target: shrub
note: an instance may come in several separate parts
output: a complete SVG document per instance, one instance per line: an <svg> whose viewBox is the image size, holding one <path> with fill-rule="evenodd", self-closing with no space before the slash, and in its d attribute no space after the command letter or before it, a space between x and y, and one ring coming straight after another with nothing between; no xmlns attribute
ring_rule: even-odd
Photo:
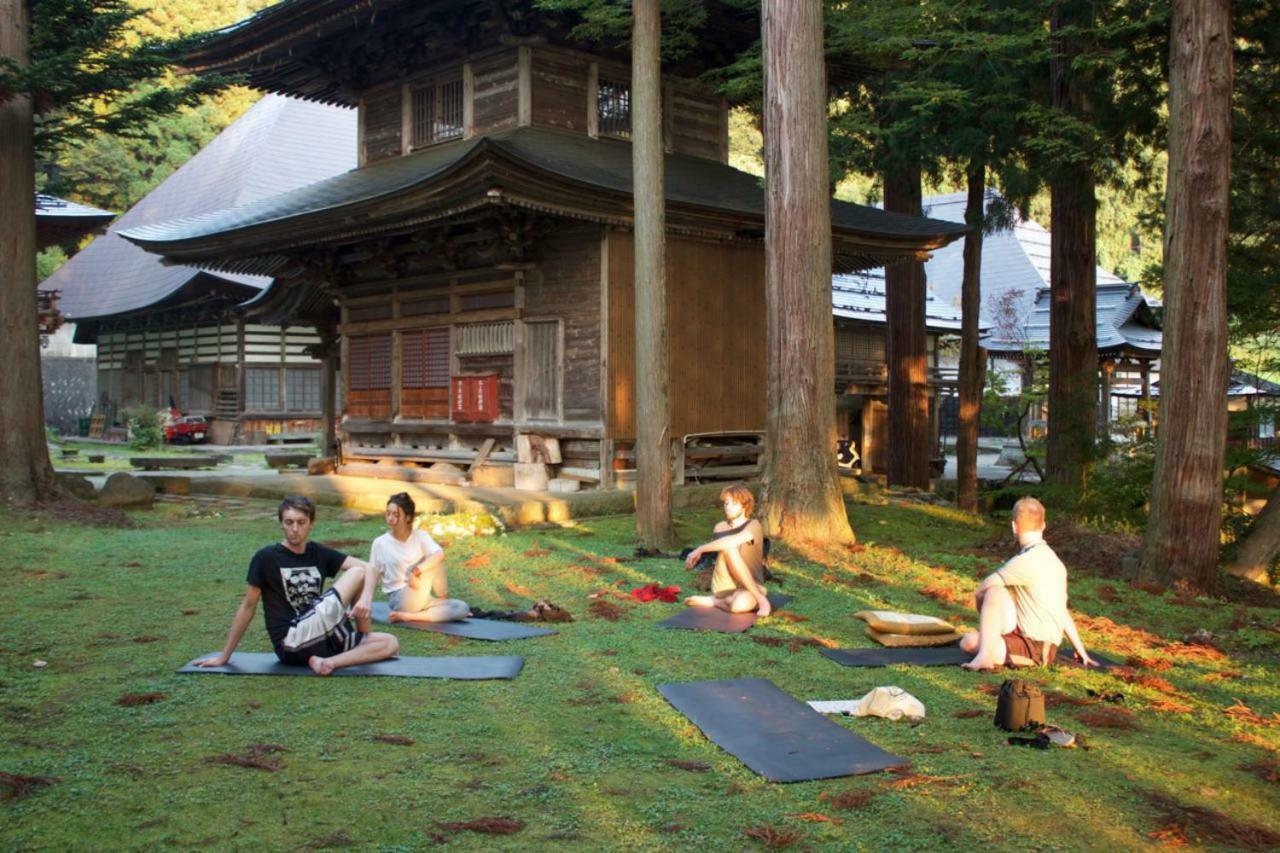
<svg viewBox="0 0 1280 853"><path fill-rule="evenodd" d="M129 446L136 450L145 450L159 447L163 444L164 434L157 411L147 406L143 406L125 413L126 422L129 430Z"/></svg>

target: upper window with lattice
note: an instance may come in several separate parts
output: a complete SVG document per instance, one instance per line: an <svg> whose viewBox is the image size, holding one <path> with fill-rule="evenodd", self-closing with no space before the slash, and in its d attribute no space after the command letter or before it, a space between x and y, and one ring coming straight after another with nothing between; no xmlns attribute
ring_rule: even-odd
<svg viewBox="0 0 1280 853"><path fill-rule="evenodd" d="M460 76L437 80L411 88L412 109L411 146L417 148L463 137L464 130L463 84Z"/></svg>
<svg viewBox="0 0 1280 853"><path fill-rule="evenodd" d="M597 87L597 121L598 133L604 136L629 137L631 133L631 106L629 85L624 82L600 78Z"/></svg>

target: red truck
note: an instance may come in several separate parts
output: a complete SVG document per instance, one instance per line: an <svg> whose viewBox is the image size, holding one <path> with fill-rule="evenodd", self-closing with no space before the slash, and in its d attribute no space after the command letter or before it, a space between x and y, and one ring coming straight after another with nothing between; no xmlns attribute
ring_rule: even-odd
<svg viewBox="0 0 1280 853"><path fill-rule="evenodd" d="M180 417L165 426L165 442L173 444L179 444L202 443L208 441L209 425L206 417L193 415Z"/></svg>

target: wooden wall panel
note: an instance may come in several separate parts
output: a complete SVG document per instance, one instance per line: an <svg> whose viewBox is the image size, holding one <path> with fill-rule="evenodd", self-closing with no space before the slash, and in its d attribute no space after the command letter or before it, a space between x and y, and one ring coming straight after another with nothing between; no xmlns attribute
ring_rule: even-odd
<svg viewBox="0 0 1280 853"><path fill-rule="evenodd" d="M601 309L600 294L600 230L598 226L566 226L540 241L538 270L526 280L524 315L530 319L560 318L563 322L563 412L565 421L601 422L600 335Z"/></svg>
<svg viewBox="0 0 1280 853"><path fill-rule="evenodd" d="M671 114L671 148L673 153L693 156L727 162L727 106L719 96L701 95L673 89L668 108Z"/></svg>
<svg viewBox="0 0 1280 853"><path fill-rule="evenodd" d="M535 50L532 57L532 124L561 128L583 133L587 132L587 112L588 100L586 90L589 64L585 55L580 57L561 53L547 54Z"/></svg>
<svg viewBox="0 0 1280 853"><path fill-rule="evenodd" d="M707 243L685 239L668 238L666 260L670 390L673 437L695 432L763 430L765 425L765 322L763 249ZM635 438L634 384L633 247L630 233L611 232L608 246L609 303L609 382L613 397L608 419L609 436L618 440Z"/></svg>
<svg viewBox="0 0 1280 853"><path fill-rule="evenodd" d="M491 59L476 62L472 64L474 92L473 110L474 132L479 135L515 127L517 119L518 93L518 74L516 51L512 50L507 54Z"/></svg>
<svg viewBox="0 0 1280 853"><path fill-rule="evenodd" d="M383 159L400 156L402 152L401 132L402 128L401 88L397 85L381 92L371 93L365 96L362 135L366 164Z"/></svg>

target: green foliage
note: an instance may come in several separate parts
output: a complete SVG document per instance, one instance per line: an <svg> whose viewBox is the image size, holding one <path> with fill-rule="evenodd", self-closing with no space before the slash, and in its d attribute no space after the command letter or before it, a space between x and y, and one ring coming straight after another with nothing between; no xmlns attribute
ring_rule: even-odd
<svg viewBox="0 0 1280 853"><path fill-rule="evenodd" d="M161 82L192 43L191 38L140 36L130 25L142 12L123 0L31 0L30 63L23 67L9 57L0 57L0 92L24 93L31 98L36 115L35 140L38 159L47 159L52 152L67 144L101 135L138 135L155 117L198 102L201 98L226 86L230 79L217 75L186 79L177 85L148 85Z"/></svg>
<svg viewBox="0 0 1280 853"><path fill-rule="evenodd" d="M58 269L67 259L67 253L59 246L53 246L38 253L36 260L36 282L42 281Z"/></svg>
<svg viewBox="0 0 1280 853"><path fill-rule="evenodd" d="M164 438L164 431L156 410L148 406L141 406L135 409L123 413L129 432L129 446L136 450L144 450L156 448L162 446Z"/></svg>
<svg viewBox="0 0 1280 853"><path fill-rule="evenodd" d="M549 12L576 13L578 20L570 34L575 38L588 41L626 45L630 42L632 22L631 0L535 0L536 7ZM661 0L661 49L664 62L676 60L688 54L697 44L697 35L707 22L707 4L702 0Z"/></svg>

